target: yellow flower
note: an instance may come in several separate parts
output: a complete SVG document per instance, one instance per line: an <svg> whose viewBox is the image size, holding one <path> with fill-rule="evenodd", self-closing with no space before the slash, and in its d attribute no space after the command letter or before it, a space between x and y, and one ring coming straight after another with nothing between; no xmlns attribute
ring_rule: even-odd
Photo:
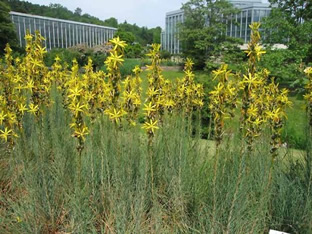
<svg viewBox="0 0 312 234"><path fill-rule="evenodd" d="M186 60L186 64L185 65L188 69L192 69L193 64L194 66L194 61L193 63L192 59L188 58Z"/></svg>
<svg viewBox="0 0 312 234"><path fill-rule="evenodd" d="M32 35L28 33L27 35L26 33L25 40L30 41L32 40L33 36Z"/></svg>
<svg viewBox="0 0 312 234"><path fill-rule="evenodd" d="M308 67L303 71L308 75L312 75L312 67Z"/></svg>
<svg viewBox="0 0 312 234"><path fill-rule="evenodd" d="M262 47L258 45L257 45L254 47L254 51L258 59L259 62L260 58L261 55L266 53L266 51L262 50Z"/></svg>
<svg viewBox="0 0 312 234"><path fill-rule="evenodd" d="M79 101L77 104L73 103L69 106L69 109L72 110L75 116L76 118L80 112L84 112L84 111L83 109L87 106L85 105L81 105Z"/></svg>
<svg viewBox="0 0 312 234"><path fill-rule="evenodd" d="M253 86L254 87L259 86L257 85L262 84L262 81L258 80L257 77L258 76L254 76L250 73L249 72L248 76L244 75L243 84L247 84L248 85L248 89L249 89Z"/></svg>
<svg viewBox="0 0 312 234"><path fill-rule="evenodd" d="M158 90L154 90L156 89L153 87L152 87L148 89L147 94L149 97L152 97L158 94Z"/></svg>
<svg viewBox="0 0 312 234"><path fill-rule="evenodd" d="M254 30L254 31L259 29L259 28L261 24L260 22L254 22L248 26L252 29L250 30Z"/></svg>
<svg viewBox="0 0 312 234"><path fill-rule="evenodd" d="M68 90L70 94L68 96L69 98L73 98L75 101L76 97L80 96L83 90L81 88L80 90L78 86L77 86L73 88Z"/></svg>
<svg viewBox="0 0 312 234"><path fill-rule="evenodd" d="M215 87L215 90L211 91L210 94L213 95L219 95L222 90L223 90L224 86L222 83L218 83L217 87Z"/></svg>
<svg viewBox="0 0 312 234"><path fill-rule="evenodd" d="M108 111L107 109L106 114L108 114L110 119L111 120L118 124L119 123L122 116L126 114L126 112L122 110L118 110L118 111L114 108L109 110Z"/></svg>
<svg viewBox="0 0 312 234"><path fill-rule="evenodd" d="M164 105L168 108L170 108L174 107L175 103L172 99L170 99L168 100L167 98Z"/></svg>
<svg viewBox="0 0 312 234"><path fill-rule="evenodd" d="M22 222L22 219L18 216L17 215L16 220L18 223Z"/></svg>
<svg viewBox="0 0 312 234"><path fill-rule="evenodd" d="M254 120L256 121L253 121L253 124L257 126L261 125L261 124L265 121L261 120L259 117Z"/></svg>
<svg viewBox="0 0 312 234"><path fill-rule="evenodd" d="M29 106L29 108L28 112L33 114L36 115L39 109L38 105L34 105L32 102Z"/></svg>
<svg viewBox="0 0 312 234"><path fill-rule="evenodd" d="M138 74L142 72L142 69L137 65L138 66L134 66L136 67L132 70L134 74L138 75Z"/></svg>
<svg viewBox="0 0 312 234"><path fill-rule="evenodd" d="M22 114L23 116L24 114L24 112L28 110L26 106L27 105L21 104L19 106L19 110Z"/></svg>
<svg viewBox="0 0 312 234"><path fill-rule="evenodd" d="M122 60L122 55L118 55L116 51L112 52L114 53L110 52L110 58L109 56L108 61L112 63L113 67L113 68L117 68L119 64L121 64L124 60L123 58Z"/></svg>
<svg viewBox="0 0 312 234"><path fill-rule="evenodd" d="M85 136L89 134L88 126L87 128L86 126L81 129L76 129L73 136L79 138L81 138L84 142L85 140Z"/></svg>
<svg viewBox="0 0 312 234"><path fill-rule="evenodd" d="M117 50L117 48L125 48L126 44L127 45L125 41L121 41L119 37L117 37L110 40L110 41L113 45L114 43L114 50Z"/></svg>
<svg viewBox="0 0 312 234"><path fill-rule="evenodd" d="M191 71L185 71L185 75L190 78L193 78L195 76L193 72Z"/></svg>
<svg viewBox="0 0 312 234"><path fill-rule="evenodd" d="M5 120L5 118L7 115L3 113L5 112L1 111L0 114L0 125L2 125L4 120Z"/></svg>
<svg viewBox="0 0 312 234"><path fill-rule="evenodd" d="M158 122L157 120L153 121L153 120L148 121L150 122L145 122L143 126L142 127L142 128L148 130L146 131L153 133L154 135L155 130L160 128L157 126L157 122Z"/></svg>
<svg viewBox="0 0 312 234"><path fill-rule="evenodd" d="M34 84L33 80L29 80L27 83L26 87L31 90L35 87Z"/></svg>
<svg viewBox="0 0 312 234"><path fill-rule="evenodd" d="M280 108L278 108L272 111L267 111L266 113L269 119L273 120L275 122L281 121L280 120L284 115L285 117L285 113L282 112Z"/></svg>
<svg viewBox="0 0 312 234"><path fill-rule="evenodd" d="M7 141L9 136L13 134L11 134L12 132L11 128L10 131L6 126L4 131L2 130L0 130L0 138L2 138L6 143Z"/></svg>
<svg viewBox="0 0 312 234"><path fill-rule="evenodd" d="M11 125L15 125L13 124L17 123L16 116L16 114L11 112L8 112L7 116L9 124Z"/></svg>
<svg viewBox="0 0 312 234"><path fill-rule="evenodd" d="M135 98L133 104L137 106L140 106L141 104L141 100L139 98Z"/></svg>
<svg viewBox="0 0 312 234"><path fill-rule="evenodd" d="M258 108L256 106L252 105L247 111L248 115L251 117L256 117L258 114Z"/></svg>
<svg viewBox="0 0 312 234"><path fill-rule="evenodd" d="M156 106L151 104L153 103L151 102L150 101L148 105L146 104L144 104L144 106L143 110L146 111L145 115L149 116L151 113L156 111Z"/></svg>

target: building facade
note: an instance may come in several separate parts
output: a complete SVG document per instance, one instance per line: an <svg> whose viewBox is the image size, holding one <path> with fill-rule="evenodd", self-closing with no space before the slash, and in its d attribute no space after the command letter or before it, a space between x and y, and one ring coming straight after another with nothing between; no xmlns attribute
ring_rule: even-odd
<svg viewBox="0 0 312 234"><path fill-rule="evenodd" d="M54 48L68 48L74 46L78 44L84 44L90 47L102 44L113 38L114 34L117 30L116 28L108 27L97 25L78 22L53 18L14 12L10 11L10 16L15 27L18 39L20 46L24 47L26 43L25 38L27 30L33 35L38 30L42 36L46 39L44 42L48 51Z"/></svg>
<svg viewBox="0 0 312 234"><path fill-rule="evenodd" d="M226 25L227 25L226 32L227 36L238 38L241 38L246 44L250 39L251 30L249 26L252 22L261 22L262 18L267 17L270 13L271 9L269 3L262 3L261 0L244 0L246 1L240 0L229 0L234 6L240 10L239 13L231 16L231 19L227 20Z"/></svg>
<svg viewBox="0 0 312 234"><path fill-rule="evenodd" d="M182 10L176 10L178 11L173 11L166 13L165 29L166 30L161 33L161 40L162 50L164 50L168 51L172 54L180 54L182 51L182 47L179 38L179 25L184 22L184 11Z"/></svg>
<svg viewBox="0 0 312 234"><path fill-rule="evenodd" d="M264 3L260 0L228 0L235 7L240 10L240 12L231 16L229 20L226 21L226 35L232 37L241 38L245 44L250 40L250 35L251 31L249 25L253 22L259 22L264 17L269 16L271 9L269 3ZM179 25L184 22L184 10L179 10L166 13L166 22L165 29L161 35L161 39L162 49L168 51L172 54L180 54L182 51L181 44L179 38Z"/></svg>

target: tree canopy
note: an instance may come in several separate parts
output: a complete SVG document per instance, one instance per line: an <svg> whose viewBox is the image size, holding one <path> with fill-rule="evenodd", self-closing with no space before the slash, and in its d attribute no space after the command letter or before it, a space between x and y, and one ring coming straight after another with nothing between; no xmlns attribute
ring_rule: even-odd
<svg viewBox="0 0 312 234"><path fill-rule="evenodd" d="M8 5L5 2L1 1L0 2L0 54L2 53L4 48L7 43L10 43L12 47L16 46L17 44L17 39L16 34L14 30L14 27L9 15L10 9Z"/></svg>
<svg viewBox="0 0 312 234"><path fill-rule="evenodd" d="M181 26L181 39L183 46L183 52L185 56L193 58L197 67L198 68L202 68L208 63L214 62L225 50L227 46L235 46L239 40L226 36L226 20L233 14L237 12L237 11L232 4L225 0L191 0L183 5L182 9L184 9L185 15L185 21Z"/></svg>
<svg viewBox="0 0 312 234"><path fill-rule="evenodd" d="M39 15L49 17L75 21L93 24L112 27L118 28L119 31L123 31L132 33L135 37L135 41L139 43L144 46L148 44L156 43L160 43L160 38L161 28L159 27L149 29L145 27L140 27L135 24L130 24L126 22L122 23L118 23L117 19L113 17L103 20L86 13L83 13L81 8L77 7L74 12L70 11L65 7L60 4L51 4L47 6L36 4L31 3L26 1L14 0L4 0L11 8L14 11L31 14Z"/></svg>
<svg viewBox="0 0 312 234"><path fill-rule="evenodd" d="M265 30L264 37L264 42L269 44L280 43L286 44L291 50L296 50L304 55L302 59L306 62L312 62L312 1L308 0L270 0L271 5L276 3L277 7L272 8L271 14L264 21L262 26Z"/></svg>

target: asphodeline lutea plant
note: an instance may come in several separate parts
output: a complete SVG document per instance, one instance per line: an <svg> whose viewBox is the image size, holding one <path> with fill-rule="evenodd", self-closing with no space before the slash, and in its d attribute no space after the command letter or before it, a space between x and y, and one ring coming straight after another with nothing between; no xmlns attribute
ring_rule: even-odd
<svg viewBox="0 0 312 234"><path fill-rule="evenodd" d="M271 153L274 161L278 154L277 151L281 145L281 134L284 124L286 117L286 107L292 105L288 98L288 90L284 89L280 90L278 87L278 84L275 84L274 79L266 88L266 98L265 102L266 106L266 117L270 127L271 131Z"/></svg>
<svg viewBox="0 0 312 234"><path fill-rule="evenodd" d="M224 132L224 122L225 118L234 117L234 111L237 106L237 99L239 87L238 82L234 82L235 76L228 68L228 65L224 64L217 70L213 71L214 76L213 80L218 80L218 83L214 90L210 92L210 101L209 108L212 114L215 128L215 138L217 147L219 146L222 140Z"/></svg>
<svg viewBox="0 0 312 234"><path fill-rule="evenodd" d="M127 113L127 120L130 125L135 126L138 115L138 112L141 105L141 94L142 90L141 86L142 80L140 77L140 73L142 72L141 67L137 66L132 70L135 76L127 76L124 81L123 84L122 103L123 111L124 109Z"/></svg>
<svg viewBox="0 0 312 234"><path fill-rule="evenodd" d="M309 119L309 120L310 131L312 131L312 67L307 67L304 71L308 79L307 83L305 87L306 93L304 96L305 100L307 100L307 108Z"/></svg>
<svg viewBox="0 0 312 234"><path fill-rule="evenodd" d="M248 57L248 74L243 76L241 83L241 87L243 91L242 109L241 110L242 114L241 121L241 129L244 137L245 137L248 148L251 152L253 143L255 138L259 136L261 132L263 123L265 122L265 105L264 100L266 95L264 91L264 87L269 74L269 73L266 69L259 71L257 69L257 62L260 61L261 57L265 52L262 48L260 44L260 39L261 39L259 31L260 24L259 22L255 22L250 25L251 31L251 40L248 44L248 48L245 52Z"/></svg>
<svg viewBox="0 0 312 234"><path fill-rule="evenodd" d="M46 48L42 46L44 39L37 30L35 37L31 34L27 34L25 38L26 40L26 55L25 59L26 75L27 82L26 89L30 92L31 96L28 112L33 114L38 118L42 112L44 106L50 106L50 93L52 82L51 77L47 75L48 73L48 69L45 65L43 60L46 53Z"/></svg>
<svg viewBox="0 0 312 234"><path fill-rule="evenodd" d="M188 114L192 112L196 109L198 109L202 108L204 104L203 101L204 91L203 93L203 88L202 84L196 84L194 80L195 75L192 70L194 64L192 60L188 58L187 57L184 69L185 76L181 79L178 79L176 86L176 96L175 100L176 104L176 109L180 111L181 109L184 113Z"/></svg>
<svg viewBox="0 0 312 234"><path fill-rule="evenodd" d="M113 48L110 52L110 54L105 62L107 70L108 85L104 85L104 92L109 93L110 99L105 108L104 112L110 119L112 121L116 124L120 124L122 117L128 113L122 108L120 101L121 85L121 78L120 67L124 60L123 58L124 54L124 50L127 45L124 41L121 41L119 37L117 37L110 40Z"/></svg>
<svg viewBox="0 0 312 234"><path fill-rule="evenodd" d="M147 98L145 102L143 110L144 110L145 120L143 127L146 131L148 135L149 141L151 143L153 136L154 138L155 130L159 129L158 125L161 120L161 116L163 115L165 108L164 109L165 98L163 92L163 88L165 84L165 80L161 73L160 62L160 44L152 44L152 47L147 55L151 58L151 65L147 66L147 70L149 71L148 76L148 84L149 82L147 93Z"/></svg>
<svg viewBox="0 0 312 234"><path fill-rule="evenodd" d="M100 111L102 107L99 98L100 100L100 95L103 89L104 75L103 71L97 72L93 71L93 62L91 58L89 58L86 66L84 66L84 73L82 76L83 87L86 89L85 92L85 96L88 106L88 113L93 121L96 117L99 109Z"/></svg>
<svg viewBox="0 0 312 234"><path fill-rule="evenodd" d="M77 149L80 155L84 147L85 137L89 134L89 130L85 123L85 117L89 115L89 100L86 94L88 91L86 86L87 86L86 82L80 77L78 64L76 60L73 60L70 77L66 84L67 89L66 93L67 93L68 108L70 111L72 119L70 126L73 130L73 137L78 138L78 144Z"/></svg>
<svg viewBox="0 0 312 234"><path fill-rule="evenodd" d="M124 60L123 58L124 54L124 50L127 45L124 41L121 41L119 37L117 37L110 40L110 42L113 47L110 53L105 62L105 63L107 67L108 75L107 73L109 83L111 84L112 90L111 92L112 104L114 108L117 108L119 104L118 101L119 95L120 97L121 87L120 81L121 79L120 66L121 66Z"/></svg>
<svg viewBox="0 0 312 234"><path fill-rule="evenodd" d="M22 129L22 118L24 114L27 110L26 103L26 97L23 91L24 88L23 83L23 78L19 72L19 68L21 65L20 59L14 60L12 56L12 50L7 43L5 50L5 67L2 67L0 74L0 139L6 142L10 142L11 147L14 145L14 138L18 136L16 131ZM15 67L13 64L15 61Z"/></svg>
<svg viewBox="0 0 312 234"><path fill-rule="evenodd" d="M66 85L68 80L69 72L66 66L62 66L60 57L58 56L56 56L54 60L54 63L51 68L52 68L50 72L49 70L49 76L50 76L52 81L55 83L57 90L61 93L62 99L62 103L64 108L67 109L68 105L67 94L66 96L67 89Z"/></svg>

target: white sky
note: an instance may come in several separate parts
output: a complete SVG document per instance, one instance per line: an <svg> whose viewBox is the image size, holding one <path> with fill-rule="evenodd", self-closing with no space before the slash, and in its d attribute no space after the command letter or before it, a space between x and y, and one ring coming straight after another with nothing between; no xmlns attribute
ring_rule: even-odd
<svg viewBox="0 0 312 234"><path fill-rule="evenodd" d="M146 26L149 28L160 26L164 29L165 21L165 13L171 11L176 10L181 8L182 4L187 2L187 0L27 0L27 1L38 4L43 5L48 5L51 3L57 3L62 5L72 11L73 11L79 6L82 10L82 14L87 13L100 19L103 20L107 19L111 17L115 17L120 24L126 20L129 23L133 24L135 23L139 26Z"/></svg>

